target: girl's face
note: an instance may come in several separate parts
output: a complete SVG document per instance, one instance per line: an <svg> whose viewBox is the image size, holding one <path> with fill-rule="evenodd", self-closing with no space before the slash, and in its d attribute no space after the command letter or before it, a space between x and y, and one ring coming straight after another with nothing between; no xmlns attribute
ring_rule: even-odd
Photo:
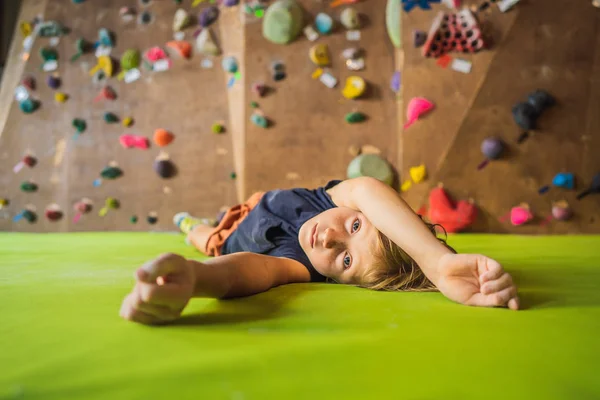
<svg viewBox="0 0 600 400"><path fill-rule="evenodd" d="M321 213L307 221L301 226L299 233L299 241L302 248L317 271L322 275L341 283L352 284L360 284L360 279L367 267L373 264L375 251L377 244L378 231L365 217L361 212L346 207L336 207Z"/></svg>

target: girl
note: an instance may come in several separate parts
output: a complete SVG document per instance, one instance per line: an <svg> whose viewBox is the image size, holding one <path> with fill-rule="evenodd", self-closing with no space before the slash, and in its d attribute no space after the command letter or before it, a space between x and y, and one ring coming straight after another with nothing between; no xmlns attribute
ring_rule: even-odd
<svg viewBox="0 0 600 400"><path fill-rule="evenodd" d="M214 258L201 262L187 259L175 254L166 254L148 262L136 271L136 283L132 291L123 301L120 314L125 319L147 324L163 323L177 319L192 297L227 298L252 295L286 283L333 281L377 290L400 291L427 291L438 290L448 298L462 304L476 306L501 306L516 310L520 307L517 291L510 275L495 261L482 255L458 254L442 240L436 238L434 227L423 222L391 187L373 178L362 177L343 181L332 181L317 190L302 189L280 190L254 194L246 203L229 209L216 228L206 226L185 213L174 216L175 222L197 248Z"/></svg>

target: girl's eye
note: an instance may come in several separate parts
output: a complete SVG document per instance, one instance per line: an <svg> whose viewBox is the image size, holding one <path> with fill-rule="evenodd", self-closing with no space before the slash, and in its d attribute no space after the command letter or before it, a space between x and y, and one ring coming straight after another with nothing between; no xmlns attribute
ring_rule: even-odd
<svg viewBox="0 0 600 400"><path fill-rule="evenodd" d="M352 228L352 233L356 232L360 227L360 222L358 219L353 223Z"/></svg>
<svg viewBox="0 0 600 400"><path fill-rule="evenodd" d="M346 269L350 267L351 261L351 256L350 258L349 254L346 254L343 261L344 265L344 269Z"/></svg>

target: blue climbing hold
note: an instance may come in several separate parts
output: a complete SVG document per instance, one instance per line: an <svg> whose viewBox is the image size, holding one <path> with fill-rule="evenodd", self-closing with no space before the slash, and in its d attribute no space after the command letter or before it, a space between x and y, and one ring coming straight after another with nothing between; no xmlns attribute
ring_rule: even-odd
<svg viewBox="0 0 600 400"><path fill-rule="evenodd" d="M575 179L574 174L570 173L558 173L554 178L552 182L553 185L557 187L561 187L567 189L574 189L575 187Z"/></svg>
<svg viewBox="0 0 600 400"><path fill-rule="evenodd" d="M322 34L328 34L332 31L333 27L333 20L330 16L325 13L319 13L316 17L315 21L315 25L318 31Z"/></svg>
<svg viewBox="0 0 600 400"><path fill-rule="evenodd" d="M418 5L421 9L426 10L430 10L431 8L430 4L428 3L439 3L442 1L440 0L402 0L403 7L405 12L410 12L412 9Z"/></svg>

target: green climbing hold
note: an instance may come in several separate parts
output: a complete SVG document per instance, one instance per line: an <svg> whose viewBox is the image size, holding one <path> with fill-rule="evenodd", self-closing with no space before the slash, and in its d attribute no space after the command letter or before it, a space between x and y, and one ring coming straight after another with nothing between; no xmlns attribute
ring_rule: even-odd
<svg viewBox="0 0 600 400"><path fill-rule="evenodd" d="M138 222L138 217L135 215L134 215L130 217L130 223L135 224Z"/></svg>
<svg viewBox="0 0 600 400"><path fill-rule="evenodd" d="M214 123L211 128L212 132L216 134L223 133L224 131L224 127L222 124L218 123Z"/></svg>
<svg viewBox="0 0 600 400"><path fill-rule="evenodd" d="M60 36L64 33L68 33L69 29L63 26L59 23L55 21L47 21L39 24L39 29L37 26L36 29L39 36L44 37L55 37Z"/></svg>
<svg viewBox="0 0 600 400"><path fill-rule="evenodd" d="M259 104L257 102L253 101L250 104L251 108L258 108L259 106Z"/></svg>
<svg viewBox="0 0 600 400"><path fill-rule="evenodd" d="M78 118L74 119L73 118L72 125L76 129L78 133L83 133L86 129L87 125L85 121L82 119L76 119Z"/></svg>
<svg viewBox="0 0 600 400"><path fill-rule="evenodd" d="M106 112L103 117L105 122L108 123L115 123L119 121L119 120L118 116L113 113L109 112Z"/></svg>
<svg viewBox="0 0 600 400"><path fill-rule="evenodd" d="M70 61L72 62L76 61L79 57L85 53L90 52L93 47L93 45L89 42L83 38L78 38L75 43L75 48L77 52L76 54L71 57Z"/></svg>
<svg viewBox="0 0 600 400"><path fill-rule="evenodd" d="M52 60L58 60L58 52L53 48L46 47L42 47L39 52L40 55L44 62Z"/></svg>
<svg viewBox="0 0 600 400"><path fill-rule="evenodd" d="M387 0L386 11L385 15L386 23L386 27L388 35L394 47L398 48L402 48L402 41L401 26L402 22L401 13L401 8L402 6L400 0Z"/></svg>
<svg viewBox="0 0 600 400"><path fill-rule="evenodd" d="M101 172L101 177L105 179L115 179L123 175L123 171L120 168L116 167L108 166L110 167L105 167Z"/></svg>
<svg viewBox="0 0 600 400"><path fill-rule="evenodd" d="M256 113L253 113L251 117L251 122L258 126L263 128L267 128L268 127L268 123L267 119L263 116Z"/></svg>
<svg viewBox="0 0 600 400"><path fill-rule="evenodd" d="M22 111L23 112L27 114L34 112L37 108L39 108L40 103L37 101L30 98L24 100L19 103L19 106Z"/></svg>
<svg viewBox="0 0 600 400"><path fill-rule="evenodd" d="M34 223L37 219L37 217L35 213L29 210L25 210L23 211L22 212L22 217L30 223Z"/></svg>
<svg viewBox="0 0 600 400"><path fill-rule="evenodd" d="M352 112L347 114L346 113L345 120L346 122L351 124L353 123L357 123L365 121L367 117L364 113L358 112Z"/></svg>
<svg viewBox="0 0 600 400"><path fill-rule="evenodd" d="M393 171L390 165L387 161L375 154L362 154L352 160L347 169L347 175L348 179L356 178L363 176L367 176L375 178L389 185L393 184Z"/></svg>
<svg viewBox="0 0 600 400"><path fill-rule="evenodd" d="M237 178L237 174L234 172L233 171L230 175L230 177L233 181L234 180Z"/></svg>
<svg viewBox="0 0 600 400"><path fill-rule="evenodd" d="M120 61L121 68L126 71L131 69L136 68L140 65L140 61L141 57L139 51L135 49L127 49L123 54Z"/></svg>
<svg viewBox="0 0 600 400"><path fill-rule="evenodd" d="M300 33L303 26L303 12L298 3L294 0L279 0L269 6L264 16L262 27L263 36L268 40L277 44L287 44L297 38Z"/></svg>
<svg viewBox="0 0 600 400"><path fill-rule="evenodd" d="M38 188L37 184L36 184L32 182L26 181L21 183L20 188L23 192L36 192Z"/></svg>

